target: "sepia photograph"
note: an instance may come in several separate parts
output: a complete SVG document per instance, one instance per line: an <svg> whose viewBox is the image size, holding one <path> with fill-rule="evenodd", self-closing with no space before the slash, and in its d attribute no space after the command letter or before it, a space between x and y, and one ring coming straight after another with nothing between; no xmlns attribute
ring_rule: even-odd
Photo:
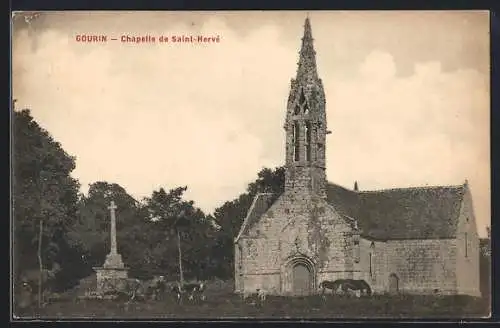
<svg viewBox="0 0 500 328"><path fill-rule="evenodd" d="M290 319L475 319L491 317L490 58L489 11L45 11L11 13L12 92L11 123L11 320L45 320L154 319L177 320Z"/></svg>

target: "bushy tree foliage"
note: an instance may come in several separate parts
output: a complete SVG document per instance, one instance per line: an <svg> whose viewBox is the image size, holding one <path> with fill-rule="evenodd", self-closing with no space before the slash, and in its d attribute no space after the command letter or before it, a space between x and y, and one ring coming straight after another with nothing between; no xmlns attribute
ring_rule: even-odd
<svg viewBox="0 0 500 328"><path fill-rule="evenodd" d="M13 112L13 144L12 171L14 238L14 268L15 278L19 278L23 271L31 270L39 267L50 268L55 261L60 260L61 249L66 247L66 234L68 226L72 225L76 215L79 183L69 174L75 169L75 158L67 154L53 137L34 120L29 110L22 110ZM63 268L65 263L60 263Z"/></svg>
<svg viewBox="0 0 500 328"><path fill-rule="evenodd" d="M110 211L108 208L113 200L117 206L116 213L118 218L117 225L117 233L118 251L121 252L121 247L131 242L127 232L134 226L142 224L141 208L139 203L131 196L127 193L125 189L117 184L99 181L91 184L87 196L83 195L79 198L77 217L72 227L70 235L72 244L79 249L89 267L102 265L106 256L110 249Z"/></svg>
<svg viewBox="0 0 500 328"><path fill-rule="evenodd" d="M188 187L178 187L167 192L162 188L153 192L152 196L146 199L146 204L154 236L152 248L155 252L151 255L159 262L160 268L174 277L181 280L181 273L189 279L206 278L210 274L203 268L210 268L206 257L211 255L210 237L213 232L213 227L207 219L205 214L200 209L195 207L193 201L185 201L182 196Z"/></svg>
<svg viewBox="0 0 500 328"><path fill-rule="evenodd" d="M217 256L220 264L218 275L227 278L232 277L234 270L233 266L234 262L234 240L238 233L255 196L259 193L272 193L275 199L284 192L285 171L284 167L279 167L274 169L264 168L258 173L256 180L248 185L247 191L234 200L225 203L214 211L214 219L221 228L216 240L214 248L214 252Z"/></svg>
<svg viewBox="0 0 500 328"><path fill-rule="evenodd" d="M139 201L135 199L121 186L113 182L99 181L91 184L87 194L78 194L79 184L69 175L75 167L75 158L69 156L53 138L33 120L28 109L14 114L14 158L13 201L15 229L14 244L16 271L39 269L36 251L40 222L43 222L42 250L44 266L49 270L53 262L58 262L63 267L58 280L66 282L65 287L71 287L79 279L90 274L93 267L102 265L110 249L110 212L108 208L112 200L116 205L118 250L129 269L129 275L141 278L149 278L154 275L164 275L170 280L179 280L181 266L184 279L232 278L234 240L256 194L264 192L271 193L278 197L284 190L284 168L263 169L257 174L257 179L249 184L246 191L233 200L225 203L209 215L196 207L194 201L184 199L185 185L166 190L162 188L152 191L151 195Z"/></svg>

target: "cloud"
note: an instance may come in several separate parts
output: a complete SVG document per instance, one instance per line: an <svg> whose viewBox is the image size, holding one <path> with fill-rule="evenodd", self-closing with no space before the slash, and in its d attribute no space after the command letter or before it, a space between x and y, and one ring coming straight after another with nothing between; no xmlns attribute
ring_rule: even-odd
<svg viewBox="0 0 500 328"><path fill-rule="evenodd" d="M330 77L326 83L327 98L329 102L328 121L333 131L328 144L328 175L330 179L350 187L356 179L362 189L373 189L419 185L460 184L469 179L475 197L476 213L481 225L489 224L489 169L489 99L488 78L471 69L443 72L439 62L416 63L413 76L397 77L392 55L377 50L368 55L360 66L358 75L348 80Z"/></svg>
<svg viewBox="0 0 500 328"><path fill-rule="evenodd" d="M188 185L187 196L207 211L237 196L255 176L261 167L281 165L284 161L284 134L283 125L290 79L295 74L300 36L294 35L294 43L287 41L282 28L272 20L254 27L243 34L228 28L224 20L208 15L195 24L188 19L171 21L160 29L160 17L150 18L157 23L139 24L133 28L134 15L73 18L64 16L64 23L54 18L45 29L16 31L13 41L13 91L19 106L31 108L34 116L63 146L71 154L77 156L77 167L74 174L84 186L99 180L119 183L137 198L147 196L157 187L172 188L181 185ZM361 190L428 184L459 184L468 178L473 192L476 213L483 226L489 223L489 84L487 76L474 69L457 69L445 71L440 59L414 63L413 74L398 74L397 58L382 47L376 47L363 57L359 48L353 57L346 51L363 42L358 24L355 30L333 28L336 35L334 47L327 28L314 27L319 70L326 91L328 124L333 133L327 139L327 173L330 180L351 187L355 179L359 181ZM75 42L75 33L85 33L147 35L219 35L222 42L213 44L83 44ZM341 51L343 68L330 60L329 53Z"/></svg>
<svg viewBox="0 0 500 328"><path fill-rule="evenodd" d="M202 45L180 44L142 44L92 45L76 43L70 34L54 29L48 29L36 35L37 50L33 52L33 40L26 32L18 33L14 45L15 92L20 106L32 107L34 116L60 141L68 152L77 156L77 167L74 173L84 186L97 180L116 181L137 197L148 196L154 188L188 185L187 197L197 200L198 206L210 209L242 192L261 167L279 165L279 161L263 158L265 136L259 135L266 124L273 125L266 119L282 115L281 106L285 97L271 97L276 88L285 92L287 86L262 70L262 63L276 71L291 72L290 61L282 60L287 50L271 43L278 37L276 28L263 26L244 39L225 27L223 22L211 18L200 30L199 35L219 35L222 39L219 44ZM187 30L185 26L177 24L157 35L170 35ZM272 99L266 103L261 102L262 98ZM272 52L261 51L273 48Z"/></svg>

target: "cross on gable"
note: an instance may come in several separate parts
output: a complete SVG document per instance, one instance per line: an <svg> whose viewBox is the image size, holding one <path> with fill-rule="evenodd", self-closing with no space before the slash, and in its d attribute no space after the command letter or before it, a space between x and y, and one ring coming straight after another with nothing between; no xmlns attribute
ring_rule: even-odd
<svg viewBox="0 0 500 328"><path fill-rule="evenodd" d="M113 210L117 209L117 206L116 206L114 201L111 201L110 206L107 208L109 209L113 211Z"/></svg>

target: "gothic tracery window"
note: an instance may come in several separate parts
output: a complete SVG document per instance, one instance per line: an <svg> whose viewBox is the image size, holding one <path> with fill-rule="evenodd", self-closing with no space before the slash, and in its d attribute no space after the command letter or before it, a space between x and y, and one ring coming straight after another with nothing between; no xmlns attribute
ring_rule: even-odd
<svg viewBox="0 0 500 328"><path fill-rule="evenodd" d="M305 105L304 104L306 103L306 100L303 89L301 89L299 99L299 103L301 107Z"/></svg>
<svg viewBox="0 0 500 328"><path fill-rule="evenodd" d="M307 102L303 89L301 88L300 90L299 97L294 109L294 114L297 115L298 115L302 113L306 114L310 111L309 110Z"/></svg>
<svg viewBox="0 0 500 328"><path fill-rule="evenodd" d="M299 115L300 114L301 108L299 104L296 104L294 111L295 116L296 115Z"/></svg>

